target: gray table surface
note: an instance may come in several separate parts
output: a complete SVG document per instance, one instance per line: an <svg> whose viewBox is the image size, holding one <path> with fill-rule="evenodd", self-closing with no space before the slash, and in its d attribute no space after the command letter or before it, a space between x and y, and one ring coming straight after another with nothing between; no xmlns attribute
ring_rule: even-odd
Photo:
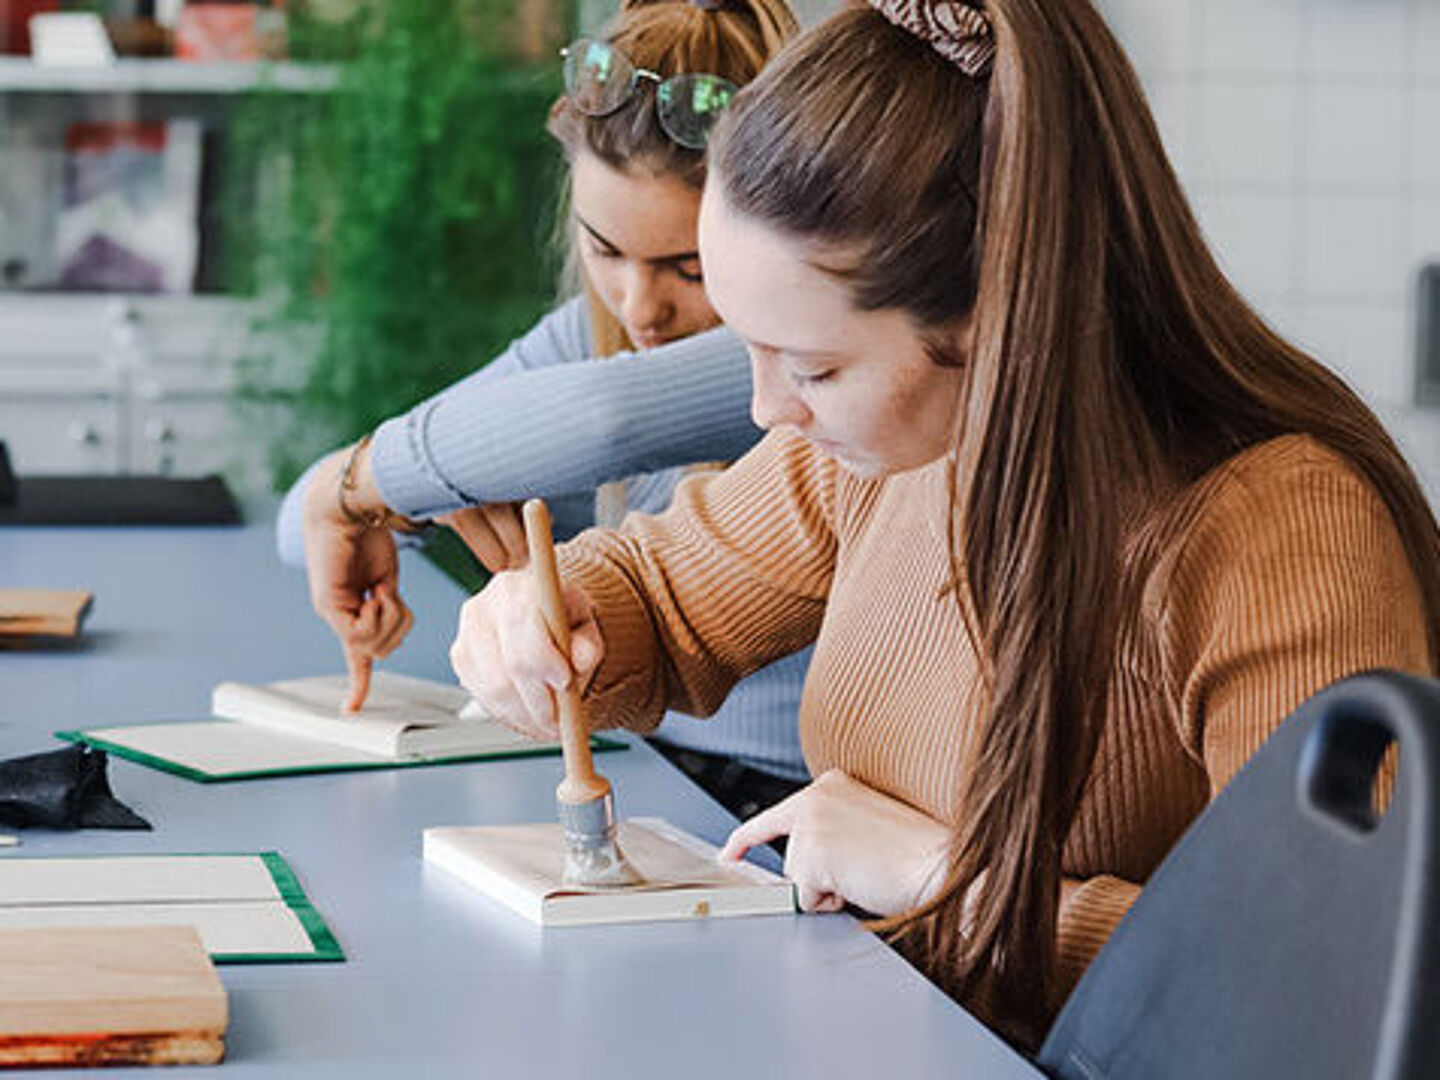
<svg viewBox="0 0 1440 1080"><path fill-rule="evenodd" d="M1038 1073L848 916L796 916L542 931L420 861L420 831L430 825L552 820L558 757L203 785L112 758L116 794L155 824L154 833L26 831L14 855L278 850L286 857L348 955L346 963L221 967L232 1007L225 1074L276 1076L595 1077L1036 1077ZM338 648L309 609L302 576L277 564L267 524L237 529L0 529L0 585L89 588L98 596L83 645L55 652L0 652L0 757L53 748L55 729L205 716L211 687L222 679L265 681L341 670ZM722 842L734 820L641 741L598 759L626 815L660 815L712 842ZM449 681L447 652L462 594L422 559L406 554L401 586L420 618L389 668ZM164 1071L164 1075L217 1075L199 1068ZM157 1075L133 1068L105 1075Z"/></svg>

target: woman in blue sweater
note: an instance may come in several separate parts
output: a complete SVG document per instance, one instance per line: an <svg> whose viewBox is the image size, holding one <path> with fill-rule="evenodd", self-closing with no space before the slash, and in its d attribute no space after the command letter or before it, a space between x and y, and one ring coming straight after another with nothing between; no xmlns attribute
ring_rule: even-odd
<svg viewBox="0 0 1440 1080"><path fill-rule="evenodd" d="M565 51L566 94L553 106L549 126L569 163L570 248L580 294L556 309L485 368L378 428L374 435L318 461L286 497L278 535L283 559L306 564L314 607L342 642L352 680L351 709L364 704L372 664L398 647L413 619L399 593L395 534L437 518L454 527L491 571L515 565L525 550L513 503L535 495L548 498L562 536L629 511L661 511L691 463L732 460L760 437L749 417L750 379L745 348L719 324L705 296L695 239L708 129L734 89L750 80L796 28L783 0L708 0L654 3L628 0L601 38L578 40ZM711 720L668 715L657 733L657 745L742 817L778 799L807 778L798 744L797 711L808 653L788 658L746 680Z"/></svg>

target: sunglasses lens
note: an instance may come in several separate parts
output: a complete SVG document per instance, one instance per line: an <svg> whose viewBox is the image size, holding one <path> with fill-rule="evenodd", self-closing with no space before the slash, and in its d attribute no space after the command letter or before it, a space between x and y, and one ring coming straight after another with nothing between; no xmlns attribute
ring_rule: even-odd
<svg viewBox="0 0 1440 1080"><path fill-rule="evenodd" d="M677 143L691 149L704 149L714 124L737 91L737 86L720 76L704 74L682 74L666 79L658 89L656 101L661 123L668 135Z"/></svg>
<svg viewBox="0 0 1440 1080"><path fill-rule="evenodd" d="M634 77L634 69L627 57L607 43L583 38L572 43L564 52L564 79L567 95L576 108L586 115L601 116L617 110L628 98Z"/></svg>

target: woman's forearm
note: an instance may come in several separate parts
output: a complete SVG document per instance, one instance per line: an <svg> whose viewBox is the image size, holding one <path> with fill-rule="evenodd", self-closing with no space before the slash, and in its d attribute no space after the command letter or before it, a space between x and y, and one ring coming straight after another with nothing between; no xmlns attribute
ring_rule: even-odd
<svg viewBox="0 0 1440 1080"><path fill-rule="evenodd" d="M384 425L376 433L371 461L377 488L390 507L410 516L427 517L463 506L590 491L605 482L674 466L739 457L759 440L761 433L749 419L750 381L748 358L738 340L724 331L706 333L642 356L628 355L523 371L481 384L462 384Z"/></svg>

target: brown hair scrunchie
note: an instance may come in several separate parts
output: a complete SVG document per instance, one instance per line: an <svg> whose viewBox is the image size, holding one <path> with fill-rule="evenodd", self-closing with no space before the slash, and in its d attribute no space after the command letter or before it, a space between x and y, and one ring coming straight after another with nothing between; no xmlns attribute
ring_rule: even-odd
<svg viewBox="0 0 1440 1080"><path fill-rule="evenodd" d="M955 0L938 0L928 3L923 0L870 0L871 6L894 25L918 37L969 76L979 78L987 73L995 53L995 40L992 26L987 16L980 10Z"/></svg>

